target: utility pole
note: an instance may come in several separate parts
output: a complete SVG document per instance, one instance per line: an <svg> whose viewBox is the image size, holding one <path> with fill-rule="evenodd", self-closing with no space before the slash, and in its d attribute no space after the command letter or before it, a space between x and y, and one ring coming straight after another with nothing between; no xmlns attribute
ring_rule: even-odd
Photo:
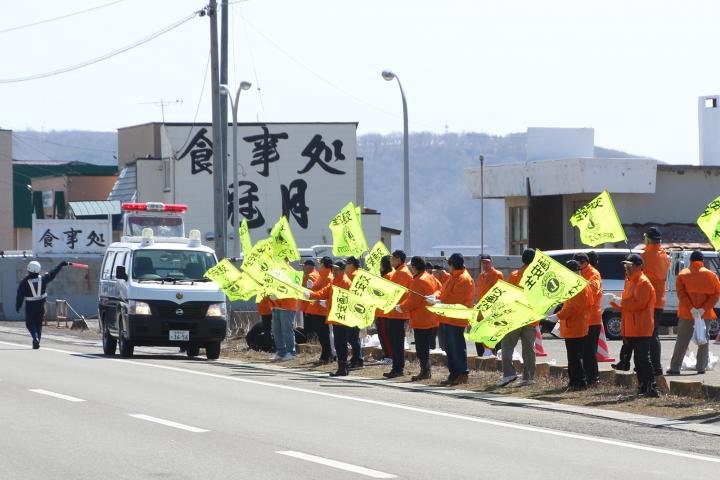
<svg viewBox="0 0 720 480"><path fill-rule="evenodd" d="M228 98L221 90L220 99L221 151L223 178L224 182L222 191L224 201L223 205L228 205L228 167L227 128L228 122ZM220 85L228 85L228 0L221 0L220 7L221 14L220 35ZM238 215L237 209L238 199L234 197L233 202L233 215ZM228 252L227 244L229 237L226 226L225 230L226 234L225 252ZM240 234L236 231L232 233L236 237Z"/></svg>
<svg viewBox="0 0 720 480"><path fill-rule="evenodd" d="M481 210L481 222L480 226L481 232L480 231L481 241L481 255L485 254L484 253L484 156L480 154L479 158L480 162L480 178Z"/></svg>
<svg viewBox="0 0 720 480"><path fill-rule="evenodd" d="M222 156L222 131L220 101L217 16L217 0L209 0L207 11L210 21L211 79L211 95L213 134L213 185L214 189L213 202L215 245L216 254L221 259L226 257L227 231L227 201L225 200L227 193L225 182L223 165L225 160Z"/></svg>

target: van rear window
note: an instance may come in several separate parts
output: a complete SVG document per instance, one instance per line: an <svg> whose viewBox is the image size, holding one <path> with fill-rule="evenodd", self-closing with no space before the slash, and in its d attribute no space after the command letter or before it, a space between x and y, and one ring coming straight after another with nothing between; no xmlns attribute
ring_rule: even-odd
<svg viewBox="0 0 720 480"><path fill-rule="evenodd" d="M627 254L623 253L604 253L598 252L599 259L598 262L598 269L601 275L604 280L625 280L625 271L622 262L625 258ZM566 261L573 259L573 254L559 254L557 255L551 255L552 258L564 265Z"/></svg>
<svg viewBox="0 0 720 480"><path fill-rule="evenodd" d="M138 280L153 280L176 281L188 280L193 281L203 280L204 273L210 268L216 264L216 259L211 253L185 250L140 250L134 252L132 263L132 278Z"/></svg>

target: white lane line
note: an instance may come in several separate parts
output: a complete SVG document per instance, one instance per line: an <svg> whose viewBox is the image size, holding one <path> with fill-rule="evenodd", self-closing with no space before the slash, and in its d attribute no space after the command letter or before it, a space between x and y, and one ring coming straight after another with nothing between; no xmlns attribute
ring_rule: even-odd
<svg viewBox="0 0 720 480"><path fill-rule="evenodd" d="M109 358L98 355L98 358L120 363L190 374L200 376L291 391L379 406L457 420L511 429L585 441L595 443L627 448L677 457L720 464L720 457L715 457L655 447L623 441L550 429L462 415L382 401L325 392L316 391L304 388L230 376L138 361L113 358ZM75 355L80 353L48 348L43 350ZM1 341L0 344L19 346L19 344Z"/></svg>
<svg viewBox="0 0 720 480"><path fill-rule="evenodd" d="M86 400L71 396L42 389L29 389L29 391L39 394L48 396L64 400L71 402L85 402Z"/></svg>
<svg viewBox="0 0 720 480"><path fill-rule="evenodd" d="M155 423L191 432L196 433L202 433L210 431L208 430L199 428L175 422L168 420L163 419L142 414L128 414L130 417Z"/></svg>
<svg viewBox="0 0 720 480"><path fill-rule="evenodd" d="M355 473L373 478L384 479L397 478L397 476L395 475L351 464L304 453L295 451L277 451L278 454L287 456L327 466Z"/></svg>

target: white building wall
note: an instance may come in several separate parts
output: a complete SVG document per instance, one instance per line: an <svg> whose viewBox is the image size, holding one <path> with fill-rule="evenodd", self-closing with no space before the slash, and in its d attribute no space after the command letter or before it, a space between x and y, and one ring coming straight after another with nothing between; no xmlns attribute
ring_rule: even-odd
<svg viewBox="0 0 720 480"><path fill-rule="evenodd" d="M698 114L699 136L699 160L700 165L720 165L720 96L714 95L702 96L698 98Z"/></svg>

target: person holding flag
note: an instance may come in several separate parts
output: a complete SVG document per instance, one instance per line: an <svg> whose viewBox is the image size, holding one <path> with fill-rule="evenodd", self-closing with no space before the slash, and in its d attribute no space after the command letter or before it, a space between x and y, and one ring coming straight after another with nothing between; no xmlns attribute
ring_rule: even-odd
<svg viewBox="0 0 720 480"><path fill-rule="evenodd" d="M296 359L296 348L294 328L295 319L299 308L299 301L295 298L278 298L275 294L271 294L269 299L273 302L272 315L272 331L276 349L276 354L272 360L275 361L287 361Z"/></svg>
<svg viewBox="0 0 720 480"><path fill-rule="evenodd" d="M315 337L319 338L318 333L320 323L324 323L324 319L316 315L308 314L308 307L312 304L304 301L299 304L299 308L303 316L303 324L307 340L310 341L311 337ZM303 266L303 271L302 286L310 290L319 279L319 274L316 269L316 264L314 260L310 259L304 261Z"/></svg>
<svg viewBox="0 0 720 480"><path fill-rule="evenodd" d="M408 314L410 326L414 333L416 353L421 369L419 374L411 377L411 381L431 379L430 344L433 329L438 327L438 317L427 309L428 303L427 299L438 293L434 289L434 283L430 280L430 276L425 270L425 261L422 257L416 256L411 259L413 279L409 286L409 290L405 297L394 309L399 313ZM394 370L384 376L388 378L394 378L402 375L401 371ZM395 354L392 359L395 365L395 358L399 355ZM404 357L404 348L402 352Z"/></svg>
<svg viewBox="0 0 720 480"><path fill-rule="evenodd" d="M261 319L263 332L264 342L268 349L267 351L271 352L275 350L274 342L272 334L272 313L273 303L269 297L264 297L256 304L257 312Z"/></svg>
<svg viewBox="0 0 720 480"><path fill-rule="evenodd" d="M358 369L363 368L364 362L360 339L360 329L357 327L348 327L348 338L352 351L349 367L351 369ZM354 256L348 256L346 260L345 274L351 283L354 278L357 271L360 267L360 263L358 258Z"/></svg>
<svg viewBox="0 0 720 480"><path fill-rule="evenodd" d="M383 360L380 362L384 365L391 365L392 363L393 354L392 347L388 333L388 322L390 321L382 310L377 309L375 323L381 347L383 351ZM390 255L386 255L381 258L380 263L380 273L382 277L389 280L392 274L393 270L390 259Z"/></svg>
<svg viewBox="0 0 720 480"><path fill-rule="evenodd" d="M333 279L332 270L333 262L330 257L326 256L320 260L320 268L317 281L310 287L311 293L307 295L307 299L313 301L307 302L306 315L311 318L311 323L317 326L316 332L321 348L321 354L317 364L322 365L328 364L331 360L332 354L329 326L326 321L327 313L328 315L327 300L332 296L332 283Z"/></svg>
<svg viewBox="0 0 720 480"><path fill-rule="evenodd" d="M574 260L579 264L580 270L580 275L587 280L591 293L592 301L588 318L588 332L585 345L582 364L585 372L585 377L586 381L589 386L597 384L599 380L598 362L597 361L598 339L600 334L602 321L602 300L603 292L601 275L597 269L591 265L588 254L581 252L574 254Z"/></svg>
<svg viewBox="0 0 720 480"><path fill-rule="evenodd" d="M432 263L426 260L426 273L428 273L430 279L434 284L436 288L436 291L440 292L442 288L442 283L435 277L433 273L434 267ZM440 339L440 327L433 332L431 341L430 350L435 350L440 342L437 341ZM441 346L444 346L444 341Z"/></svg>
<svg viewBox="0 0 720 480"><path fill-rule="evenodd" d="M18 286L16 298L16 312L19 312L24 302L25 305L25 315L26 327L32 338L32 349L39 349L42 333L42 324L45 311L47 285L52 282L63 267L70 264L66 261L62 261L54 268L49 272L41 275L42 267L38 261L30 261L26 268L28 273L20 282Z"/></svg>
<svg viewBox="0 0 720 480"><path fill-rule="evenodd" d="M481 299L497 282L499 280L504 280L504 276L502 272L494 268L491 255L485 254L481 254L480 259L480 265L481 269L476 281L477 289L477 300ZM475 343L477 356L483 356L487 347L481 343Z"/></svg>
<svg viewBox="0 0 720 480"><path fill-rule="evenodd" d="M386 378L394 378L404 375L405 351L405 332L406 326L409 316L407 312L394 309L386 314L388 336L393 354L392 358L393 362L391 371L383 374ZM391 265L394 270L388 279L401 286L408 288L413 281L413 276L406 264L406 255L404 251L400 250L395 250L390 257ZM400 304L410 296L409 292L401 298Z"/></svg>
<svg viewBox="0 0 720 480"><path fill-rule="evenodd" d="M468 378L467 349L464 334L469 321L439 315L438 318L443 335L449 373L448 377L442 384L447 385L467 384ZM427 296L427 303L432 304L440 303L447 304L458 304L470 308L474 306L475 290L475 285L471 276L465 267L463 254L453 253L448 260L451 277L441 290L437 299L434 295Z"/></svg>

